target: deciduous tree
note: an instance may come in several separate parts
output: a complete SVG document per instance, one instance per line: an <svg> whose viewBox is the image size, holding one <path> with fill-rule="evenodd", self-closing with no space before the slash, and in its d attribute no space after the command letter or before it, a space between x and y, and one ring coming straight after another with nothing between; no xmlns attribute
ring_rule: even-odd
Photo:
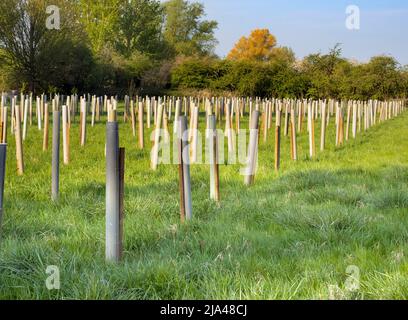
<svg viewBox="0 0 408 320"><path fill-rule="evenodd" d="M204 20L205 13L203 4L195 2L191 3L185 0L169 0L163 4L165 12L165 16L164 39L174 48L175 54L190 56L200 54L212 54L217 41L214 36L214 32L218 25L216 21L210 20Z"/></svg>
<svg viewBox="0 0 408 320"><path fill-rule="evenodd" d="M75 11L72 6L72 1L66 0L56 0L52 3L60 8L59 12L61 16L59 29L48 30L46 24L47 20L46 5L45 0L1 0L0 5L0 47L3 53L3 61L9 65L17 83L28 85L28 89L33 90L37 87L48 88L47 81L50 82L57 77L61 78L65 76L66 66L76 64L79 68L87 53L82 44L83 36Z"/></svg>
<svg viewBox="0 0 408 320"><path fill-rule="evenodd" d="M274 55L274 49L277 43L277 41L274 35L272 35L268 29L256 29L251 32L250 37L241 37L241 38L230 52L228 55L228 59L235 60L245 60L268 61L272 59Z"/></svg>

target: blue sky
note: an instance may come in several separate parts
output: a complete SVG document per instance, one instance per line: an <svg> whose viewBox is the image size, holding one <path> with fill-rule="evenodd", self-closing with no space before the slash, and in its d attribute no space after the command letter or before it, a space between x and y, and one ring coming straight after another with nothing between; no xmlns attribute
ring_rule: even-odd
<svg viewBox="0 0 408 320"><path fill-rule="evenodd" d="M318 52L326 52L337 43L341 43L344 56L364 62L374 55L385 54L393 55L403 65L408 65L408 0L402 0L291 0L281 1L275 0L199 0L206 8L207 18L217 20L219 24L216 34L219 44L215 52L221 56L225 56L241 36L249 34L252 29L259 28L267 28L277 37L278 45L291 47L299 59L308 54ZM361 9L360 30L349 31L345 26L346 16L346 9L348 5L356 5Z"/></svg>

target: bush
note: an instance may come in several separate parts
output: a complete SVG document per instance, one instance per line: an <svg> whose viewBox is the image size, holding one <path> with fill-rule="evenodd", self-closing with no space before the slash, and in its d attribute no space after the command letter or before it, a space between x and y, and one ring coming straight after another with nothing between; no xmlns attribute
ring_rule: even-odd
<svg viewBox="0 0 408 320"><path fill-rule="evenodd" d="M213 70L212 61L208 59L189 58L176 64L172 71L171 78L171 82L173 87L185 88L202 89L207 88L210 84L210 80L214 75Z"/></svg>

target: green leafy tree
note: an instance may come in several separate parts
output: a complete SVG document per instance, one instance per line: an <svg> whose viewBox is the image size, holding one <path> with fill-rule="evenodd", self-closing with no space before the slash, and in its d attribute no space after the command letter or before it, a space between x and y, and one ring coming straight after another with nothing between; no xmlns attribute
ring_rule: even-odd
<svg viewBox="0 0 408 320"><path fill-rule="evenodd" d="M313 98L321 98L336 97L338 92L338 85L334 79L333 75L335 72L337 65L345 61L341 56L341 49L339 43L327 54L323 55L320 53L308 55L303 61L302 68L304 73L310 78L311 86L308 91L308 95Z"/></svg>
<svg viewBox="0 0 408 320"><path fill-rule="evenodd" d="M2 60L11 68L16 85L28 84L28 89L45 88L57 78L62 79L66 76L65 72L70 70L65 68L68 65L72 66L76 63L81 66L80 62L88 55L82 43L85 37L70 0L56 0L52 3L60 8L60 29L47 30L46 23L47 19L46 2L42 0L1 0L0 5L0 47L3 53Z"/></svg>
<svg viewBox="0 0 408 320"><path fill-rule="evenodd" d="M90 41L90 45L94 53L100 52L108 43L112 42L115 37L114 30L115 25L119 19L119 11L122 0L75 0L77 4L77 9L80 14L81 21L88 36Z"/></svg>
<svg viewBox="0 0 408 320"><path fill-rule="evenodd" d="M164 38L174 50L176 54L191 56L197 54L212 54L215 46L217 42L214 35L214 31L218 25L216 21L208 20L204 20L205 13L203 4L194 2L194 4L184 0L169 0L163 4L165 12Z"/></svg>
<svg viewBox="0 0 408 320"><path fill-rule="evenodd" d="M373 98L384 99L388 99L399 95L403 90L403 85L402 74L399 70L399 64L393 57L383 56L376 56L378 57L373 57L365 67L365 75L363 79L368 87L367 95Z"/></svg>
<svg viewBox="0 0 408 320"><path fill-rule="evenodd" d="M210 79L212 75L212 65L211 61L207 59L192 58L188 58L182 61L181 61L173 68L171 81L173 85L183 88L187 88L202 89L209 87L210 83Z"/></svg>
<svg viewBox="0 0 408 320"><path fill-rule="evenodd" d="M119 16L113 28L115 35L113 40L115 48L122 54L128 58L136 51L154 56L163 56L164 45L161 32L163 23L163 9L159 1L155 0L122 0L118 12Z"/></svg>

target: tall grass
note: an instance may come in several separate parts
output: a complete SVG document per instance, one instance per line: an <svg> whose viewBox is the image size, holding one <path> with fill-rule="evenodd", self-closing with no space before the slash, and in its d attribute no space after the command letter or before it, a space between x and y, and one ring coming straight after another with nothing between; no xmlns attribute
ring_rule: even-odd
<svg viewBox="0 0 408 320"><path fill-rule="evenodd" d="M5 299L329 299L408 299L408 148L408 114L376 126L338 149L334 147L334 124L329 125L327 150L312 160L308 158L307 135L304 131L298 140L300 161L290 161L289 138L283 138L282 169L278 174L273 171L273 129L269 134L267 144L260 142L259 165L255 185L249 188L244 187L239 165L220 165L221 203L217 205L209 200L209 166L203 165L192 166L193 222L183 225L179 223L178 167L164 164L155 172L150 170L150 143L146 134L147 150L137 150L137 139L132 137L129 123L120 124L120 144L126 147L126 168L124 261L116 265L104 263L105 217L105 160L104 155L105 127L102 123L89 128L86 148L79 147L79 127L75 123L71 130L71 162L69 166L61 166L61 200L54 204L50 199L51 177L51 151L41 152L42 134L35 126L29 128L28 138L24 145L26 172L22 178L16 175L14 137L9 135L4 215L0 244L0 298ZM55 265L60 268L61 290L48 290L45 285L47 265ZM345 286L348 275L346 270L352 264L360 269L360 289L351 293ZM316 142L320 131L317 127Z"/></svg>

